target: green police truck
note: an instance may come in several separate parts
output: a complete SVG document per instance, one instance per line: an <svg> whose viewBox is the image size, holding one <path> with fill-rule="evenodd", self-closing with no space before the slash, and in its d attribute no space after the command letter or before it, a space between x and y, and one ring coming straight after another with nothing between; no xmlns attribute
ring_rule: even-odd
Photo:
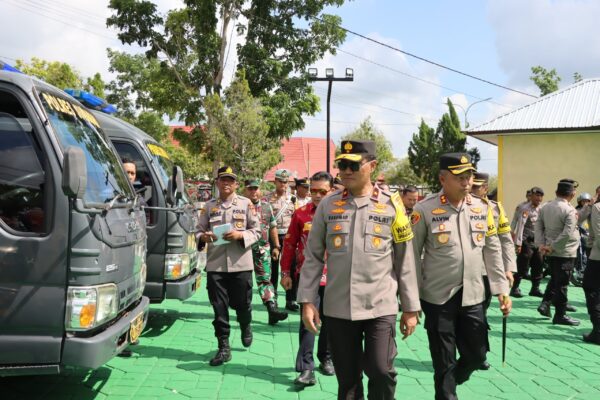
<svg viewBox="0 0 600 400"><path fill-rule="evenodd" d="M106 112L89 109L104 133L112 143L121 158L133 161L136 165L136 177L135 188L143 198L147 225L147 259L148 271L144 295L150 298L152 303L159 303L166 299L174 299L185 300L192 296L200 285L201 278L196 238L198 215L185 190L181 169L174 165L165 149L153 138L135 126ZM66 90L85 105L92 107L94 103L90 94L80 90ZM103 108L101 104L96 109Z"/></svg>
<svg viewBox="0 0 600 400"><path fill-rule="evenodd" d="M37 79L7 69L0 62L0 376L59 373L64 366L99 367L139 338L147 320L150 299L143 295L146 277L146 247L145 215L113 149L100 132L98 121L84 106L63 92Z"/></svg>

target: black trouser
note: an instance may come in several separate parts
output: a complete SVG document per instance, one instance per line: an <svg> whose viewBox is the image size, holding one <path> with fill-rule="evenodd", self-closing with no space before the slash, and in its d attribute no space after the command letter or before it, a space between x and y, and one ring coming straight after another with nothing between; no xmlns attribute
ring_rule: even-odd
<svg viewBox="0 0 600 400"><path fill-rule="evenodd" d="M490 330L490 326L487 317L487 311L489 308L491 304L492 296L491 289L488 276L484 274L483 278L485 291L485 299L483 304L485 321L488 332ZM489 340L488 341L486 349L488 353L490 351Z"/></svg>
<svg viewBox="0 0 600 400"><path fill-rule="evenodd" d="M362 377L363 369L369 379L368 386L368 399L386 400L395 398L396 379L397 373L394 367L394 360L397 354L395 338L396 332L396 314L372 319L356 321L327 317L327 322L329 326L330 347L338 384L338 400L355 400L364 399L364 391L362 383ZM364 338L364 351L363 348L363 336Z"/></svg>
<svg viewBox="0 0 600 400"><path fill-rule="evenodd" d="M216 337L230 337L229 311L229 306L236 311L237 321L242 327L250 324L252 317L251 313L252 287L252 271L244 271L231 273L217 272L207 272L207 287L210 301L214 312L215 318L213 322Z"/></svg>
<svg viewBox="0 0 600 400"><path fill-rule="evenodd" d="M443 305L437 305L421 300L421 305L426 317L425 323L434 370L435 400L452 400L457 399L456 386L468 380L473 371L477 370L486 358L486 351L488 347L488 339L487 326L485 320L483 303L470 306L462 306L462 289ZM456 353L457 348L461 359L456 360Z"/></svg>
<svg viewBox="0 0 600 400"><path fill-rule="evenodd" d="M294 259L291 266L290 275L292 279L292 289L286 291L286 301L296 301L297 293L297 279L295 278L296 274L296 263ZM279 276L280 269L279 262L279 258L276 260L271 259L271 282L274 288L276 298L277 296L277 291L280 277ZM284 242L285 234L279 234L279 243L282 248Z"/></svg>
<svg viewBox="0 0 600 400"><path fill-rule="evenodd" d="M300 321L299 326L299 347L296 359L296 371L301 372L307 370L314 370L315 367L313 354L314 350L315 335L306 329L301 319ZM313 304L318 308L321 318L321 326L319 334L318 344L317 357L321 363L331 358L331 355L328 346L328 327L327 320L323 313L323 306L324 286L320 286L318 296Z"/></svg>
<svg viewBox="0 0 600 400"><path fill-rule="evenodd" d="M531 267L530 277L531 276L532 287L538 287L543 277L543 265L544 259L538 248L534 246L533 238L528 238L523 241L521 248L521 252L517 255L517 272L514 276L514 280L513 289L518 288L522 279L526 276Z"/></svg>
<svg viewBox="0 0 600 400"><path fill-rule="evenodd" d="M585 294L587 307L591 322L593 326L593 333L600 336L600 260L596 260L588 259L588 263L583 278L583 287Z"/></svg>
<svg viewBox="0 0 600 400"><path fill-rule="evenodd" d="M543 298L543 301L548 302L552 302L555 308L555 317L565 316L567 303L567 291L569 283L575 260L575 258L554 257L550 256L547 258L551 271L551 278L547 285Z"/></svg>

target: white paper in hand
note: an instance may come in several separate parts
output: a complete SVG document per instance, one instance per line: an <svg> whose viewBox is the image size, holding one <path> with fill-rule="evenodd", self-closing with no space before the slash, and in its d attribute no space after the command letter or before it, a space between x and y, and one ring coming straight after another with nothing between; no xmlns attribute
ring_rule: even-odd
<svg viewBox="0 0 600 400"><path fill-rule="evenodd" d="M213 228L213 232L217 237L218 239L212 244L215 245L221 245L231 243L223 238L223 235L231 231L232 227L230 223L225 224L216 226Z"/></svg>

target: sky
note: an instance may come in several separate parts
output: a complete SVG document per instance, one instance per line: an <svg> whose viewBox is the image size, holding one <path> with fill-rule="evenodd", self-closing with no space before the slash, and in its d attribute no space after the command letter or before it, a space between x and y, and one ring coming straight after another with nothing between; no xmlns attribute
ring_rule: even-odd
<svg viewBox="0 0 600 400"><path fill-rule="evenodd" d="M537 96L540 92L529 79L531 67L537 65L556 69L562 78L561 88L572 84L574 71L586 78L598 77L600 73L600 35L594 35L600 2L592 0L419 0L354 0L326 11L341 16L343 27L418 56L483 79ZM433 127L446 110L445 101L449 96L456 105L463 125L466 117L471 128L536 99L463 76L349 34L336 55L328 55L315 65L323 76L325 67L333 67L336 76L343 76L346 67L354 68L354 82L337 82L333 84L331 103L331 137L337 143L342 136L352 131L367 117L391 142L394 154L400 158L405 157L412 134L416 132L422 118ZM136 46L123 46L116 38L116 32L105 27L105 18L110 15L106 0L0 0L0 59L13 64L16 58L28 60L32 57L68 62L86 77L100 71L106 79L111 79L105 48L134 52L142 51ZM327 82L315 82L315 91L321 98L321 112L314 116L306 116L306 128L293 136L325 137ZM468 144L479 148L482 156L479 168L494 174L498 171L496 147L470 138ZM155 0L161 13L180 5L181 0ZM224 76L231 76L237 54L232 50ZM234 43L239 39L233 34Z"/></svg>

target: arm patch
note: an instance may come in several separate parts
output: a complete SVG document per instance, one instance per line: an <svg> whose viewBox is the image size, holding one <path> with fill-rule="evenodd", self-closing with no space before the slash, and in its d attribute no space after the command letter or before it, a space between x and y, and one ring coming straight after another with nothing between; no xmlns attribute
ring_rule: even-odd
<svg viewBox="0 0 600 400"><path fill-rule="evenodd" d="M405 242L412 239L414 235L410 226L410 222L406 214L404 206L399 196L398 191L391 196L391 200L393 205L395 209L395 218L392 224L392 232L393 238L395 243L400 243Z"/></svg>

